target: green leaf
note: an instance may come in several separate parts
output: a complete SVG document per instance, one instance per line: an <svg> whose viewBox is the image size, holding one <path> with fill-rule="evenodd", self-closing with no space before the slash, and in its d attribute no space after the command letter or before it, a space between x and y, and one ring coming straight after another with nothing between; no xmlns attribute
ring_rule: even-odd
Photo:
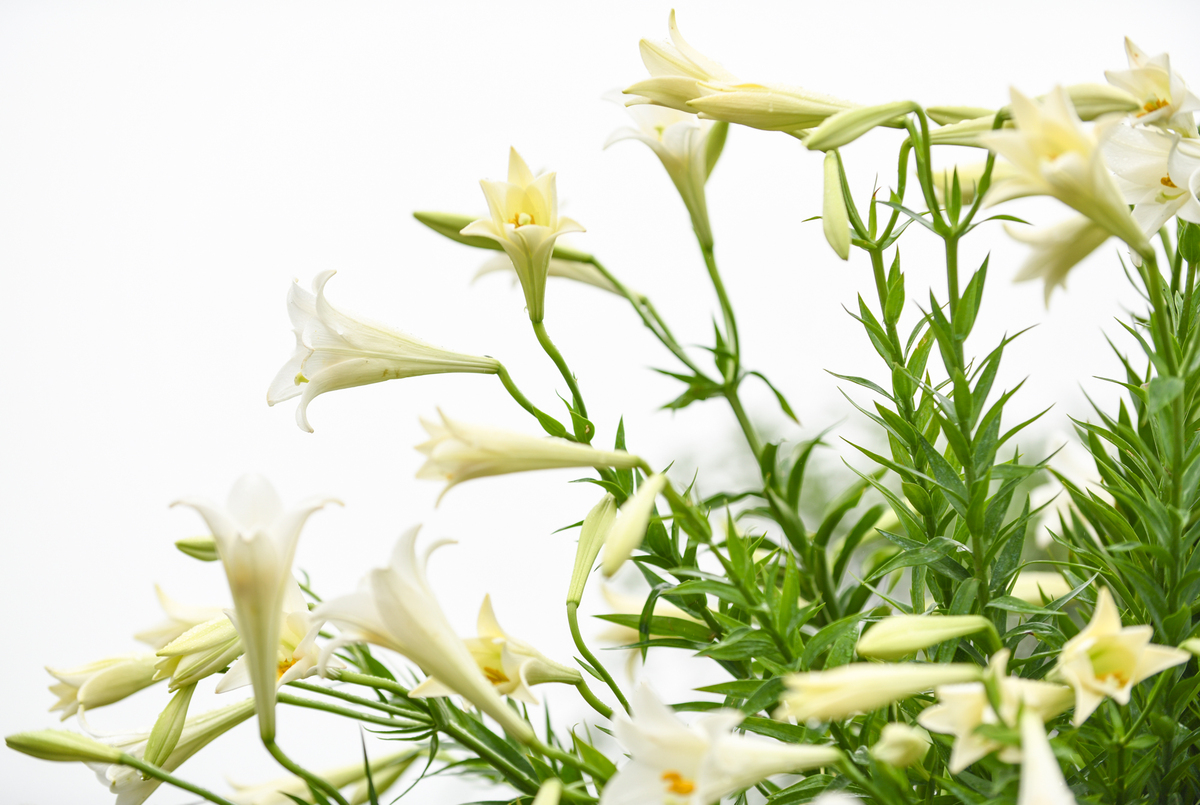
<svg viewBox="0 0 1200 805"><path fill-rule="evenodd" d="M1066 613L1052 610L1037 606L1012 596L1006 595L990 601L987 606L995 609L1027 615L1065 617Z"/></svg>
<svg viewBox="0 0 1200 805"><path fill-rule="evenodd" d="M775 386L771 382L765 375L758 371L751 371L747 374L757 377L763 381L774 394L781 409L787 417L797 424L801 423L781 391Z"/></svg>
<svg viewBox="0 0 1200 805"><path fill-rule="evenodd" d="M1156 377L1150 381L1148 392L1148 403L1151 413L1156 413L1170 404L1183 393L1185 386L1185 379L1178 377Z"/></svg>

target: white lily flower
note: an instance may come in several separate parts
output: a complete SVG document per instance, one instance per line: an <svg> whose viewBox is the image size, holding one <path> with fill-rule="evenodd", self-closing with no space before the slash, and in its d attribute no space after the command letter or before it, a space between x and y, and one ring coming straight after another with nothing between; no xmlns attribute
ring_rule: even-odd
<svg viewBox="0 0 1200 805"><path fill-rule="evenodd" d="M1180 75L1171 69L1168 54L1164 53L1150 58L1126 36L1125 43L1129 69L1121 71L1106 71L1106 77L1110 83L1132 94L1142 106L1136 117L1138 123L1160 125L1174 129L1185 136L1197 137L1197 130L1193 113L1200 108L1200 100L1188 87Z"/></svg>
<svg viewBox="0 0 1200 805"><path fill-rule="evenodd" d="M918 717L918 723L928 731L955 735L948 769L955 774L992 752L999 751L999 757L1003 762L1016 763L1022 761L1020 748L989 739L977 729L982 725L1001 725L1016 729L1019 713L1033 713L1041 723L1070 708L1073 696L1069 687L1047 682L1008 676L1006 670L1009 652L1003 649L992 656L987 673L998 694L1000 712L993 709L985 684L979 681L939 686L936 690L939 703L923 710Z"/></svg>
<svg viewBox="0 0 1200 805"><path fill-rule="evenodd" d="M167 772L172 772L215 739L249 718L256 711L253 698L241 702L213 710L187 719L178 741L168 757L158 765ZM145 777L135 768L118 764L89 763L102 784L117 795L115 805L141 805L161 784L161 779ZM150 731L135 734L98 736L103 742L135 757L143 758L150 735Z"/></svg>
<svg viewBox="0 0 1200 805"><path fill-rule="evenodd" d="M1005 228L1010 237L1034 248L1014 278L1014 282L1025 282L1041 279L1044 284L1044 300L1047 308L1053 291L1058 287L1066 287L1066 278L1071 269L1094 251L1110 237L1109 232L1086 216L1075 215L1057 224L1035 228L1005 224Z"/></svg>
<svg viewBox="0 0 1200 805"><path fill-rule="evenodd" d="M655 499L668 486L665 475L655 473L646 478L632 496L619 508L615 520L606 535L601 563L601 570L605 577L611 578L637 547L641 545L651 519L655 515Z"/></svg>
<svg viewBox="0 0 1200 805"><path fill-rule="evenodd" d="M1127 202L1134 205L1133 218L1149 238L1175 214L1189 222L1200 223L1200 205L1191 189L1191 180L1200 170L1200 142L1182 139L1176 134L1143 127L1114 126L1103 144L1105 160L1117 176L1117 182Z"/></svg>
<svg viewBox="0 0 1200 805"><path fill-rule="evenodd" d="M168 644L189 630L196 626L223 615L223 610L218 607L208 607L183 604L169 597L160 586L155 585L156 595L168 618L158 624L134 635L135 639L148 645L157 650Z"/></svg>
<svg viewBox="0 0 1200 805"><path fill-rule="evenodd" d="M548 264L547 276L569 279L620 295L619 289L592 264L571 260L551 258ZM514 286L520 281L512 260L504 252L487 259L479 268L473 278L473 282L488 274L495 273L511 273Z"/></svg>
<svg viewBox="0 0 1200 805"><path fill-rule="evenodd" d="M674 9L669 13L669 28L670 42L654 42L644 39L639 42L641 56L651 78L631 85L624 92L635 97L627 102L632 104L651 103L689 113L694 113L687 103L711 90L701 89L701 83L715 83L738 84L740 80L719 64L707 58L684 40L677 26Z"/></svg>
<svg viewBox="0 0 1200 805"><path fill-rule="evenodd" d="M643 682L631 694L632 718L618 713L614 718L613 736L630 752L631 758L604 787L599 805L710 805L725 796L751 786L773 775L833 765L844 756L836 747L787 744L756 736L737 735L732 732L746 716L738 711L724 708L703 714L688 727Z"/></svg>
<svg viewBox="0 0 1200 805"><path fill-rule="evenodd" d="M525 294L528 315L533 323L543 321L545 286L549 263L556 239L565 233L586 231L577 222L558 214L555 173L547 173L535 178L526 163L513 148L510 152L507 182L483 180L481 184L489 207L490 217L482 218L468 225L461 231L462 235L488 238L500 244L511 259Z"/></svg>
<svg viewBox="0 0 1200 805"><path fill-rule="evenodd" d="M871 756L898 768L903 768L920 762L926 755L931 745L931 739L925 730L902 723L888 723L881 731L879 740L870 749Z"/></svg>
<svg viewBox="0 0 1200 805"><path fill-rule="evenodd" d="M661 106L647 105L635 105L626 108L637 128L623 127L613 132L605 143L604 148L624 140L637 140L650 147L662 164L678 191L689 213L698 238L704 244L711 246L713 242L707 209L705 186L710 170L709 158L710 140L714 126L712 122L699 120L696 115ZM723 138L724 131L716 135Z"/></svg>
<svg viewBox="0 0 1200 805"><path fill-rule="evenodd" d="M1023 571L1018 575L1010 594L1019 599L1038 606L1042 606L1068 594L1073 588L1059 572L1037 571Z"/></svg>
<svg viewBox="0 0 1200 805"><path fill-rule="evenodd" d="M554 682L576 685L582 678L578 671L550 660L530 645L509 635L499 624L494 613L489 595L484 598L477 621L478 636L464 641L479 668L497 692L529 704L541 704L529 688L533 685ZM430 676L409 695L420 697L453 695L455 691L441 684L435 676Z"/></svg>
<svg viewBox="0 0 1200 805"><path fill-rule="evenodd" d="M436 697L452 693L463 697L494 719L513 737L526 743L534 738L532 728L509 707L478 665L471 652L450 625L427 581L426 566L433 551L451 541L442 539L429 546L422 557L417 557L416 544L419 526L403 533L395 547L388 567L369 571L356 593L324 602L312 613L315 620L335 622L344 633L326 646L322 656L322 663L340 646L356 642L367 642L396 651L417 664L427 675L437 679L424 690L416 689L410 695Z"/></svg>
<svg viewBox="0 0 1200 805"><path fill-rule="evenodd" d="M277 688L297 679L303 679L318 673L321 651L315 644L322 622L312 616L299 585L294 581L287 587L283 607L283 614L277 658ZM215 689L219 694L251 683L250 672L246 657L242 656L230 668ZM328 661L336 668L344 667L340 660L332 658Z"/></svg>
<svg viewBox="0 0 1200 805"><path fill-rule="evenodd" d="M865 629L856 644L856 651L861 657L886 660L897 660L917 651L931 647L950 639L974 634L992 627L990 621L979 615L902 615L884 618Z"/></svg>
<svg viewBox="0 0 1200 805"><path fill-rule="evenodd" d="M268 741L274 738L274 710L278 680L288 669L279 665L280 634L284 624L284 603L292 577L292 564L300 531L310 515L336 499L312 497L293 510L285 511L277 493L266 479L257 475L246 475L236 482L223 509L201 499L186 499L175 502L195 509L207 523L216 541L233 599L237 630L244 648L255 699L261 735Z"/></svg>
<svg viewBox="0 0 1200 805"><path fill-rule="evenodd" d="M119 701L153 684L155 680L155 654L134 654L105 659L70 669L45 668L58 681L48 689L60 699L50 708L51 712L62 709L61 721L82 710L92 709Z"/></svg>
<svg viewBox="0 0 1200 805"><path fill-rule="evenodd" d="M312 796L307 781L297 776L288 776L262 783L247 785L232 784L235 792L224 797L235 805L294 805L294 797L307 802L312 802ZM372 779L377 795L382 795L411 764L420 752L419 748L411 748L370 761L369 765ZM318 776L339 790L366 780L365 764L359 761L319 772ZM362 800L351 797L351 802L366 802L365 794Z"/></svg>
<svg viewBox="0 0 1200 805"><path fill-rule="evenodd" d="M1074 688L1076 698L1073 724L1078 727L1089 717L1106 697L1111 697L1121 705L1128 704L1133 686L1151 676L1188 661L1192 655L1181 649L1149 643L1154 629L1148 625L1122 627L1119 613L1108 589L1101 587L1092 619L1088 625L1063 646L1053 676Z"/></svg>
<svg viewBox="0 0 1200 805"><path fill-rule="evenodd" d="M775 718L794 718L799 721L827 721L845 718L856 713L871 711L916 694L931 690L939 686L978 679L982 673L977 666L969 664L927 663L852 663L827 670L790 674L784 680L787 690L781 698L781 706Z"/></svg>
<svg viewBox="0 0 1200 805"><path fill-rule="evenodd" d="M1076 805L1076 799L1067 785L1060 766L1049 743L1042 720L1036 713L1027 711L1021 716L1020 725L1023 758L1022 762L1017 805Z"/></svg>
<svg viewBox="0 0 1200 805"><path fill-rule="evenodd" d="M171 678L170 688L172 692L191 685L230 666L243 652L243 646L235 625L225 613L194 627L157 651L155 679Z"/></svg>
<svg viewBox="0 0 1200 805"><path fill-rule="evenodd" d="M449 419L439 409L440 423L422 418L421 423L431 438L415 448L428 458L416 474L418 478L447 480L447 485L438 500L452 487L466 480L504 474L554 468L585 467L627 469L640 465L641 459L624 451L604 451L564 439L552 437L535 437L484 426L466 424Z"/></svg>
<svg viewBox="0 0 1200 805"><path fill-rule="evenodd" d="M496 373L501 365L493 358L472 356L441 349L383 325L339 311L328 302L324 292L325 285L337 272L330 270L314 277L311 294L294 281L288 293L288 310L296 338L296 351L279 371L268 390L267 401L269 406L297 396L301 397L296 416L299 427L309 433L313 430L307 419L307 407L315 397L325 392L395 379L442 373Z"/></svg>
<svg viewBox="0 0 1200 805"><path fill-rule="evenodd" d="M1092 134L1085 132L1066 91L1058 87L1040 101L1028 98L1014 88L1011 92L1014 128L981 133L979 142L1011 162L1017 173L989 190L985 203L991 205L1024 196L1049 194L1086 216L1110 234L1122 239L1137 251L1144 252L1150 248L1141 230L1133 220Z"/></svg>

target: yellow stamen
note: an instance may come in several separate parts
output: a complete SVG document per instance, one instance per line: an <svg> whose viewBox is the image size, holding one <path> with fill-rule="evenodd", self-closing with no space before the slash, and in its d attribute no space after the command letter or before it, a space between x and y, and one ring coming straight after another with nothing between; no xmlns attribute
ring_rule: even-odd
<svg viewBox="0 0 1200 805"><path fill-rule="evenodd" d="M1144 111L1138 114L1137 117L1141 117L1147 114L1149 114L1169 105L1169 101L1167 100L1156 98L1145 103L1143 107Z"/></svg>
<svg viewBox="0 0 1200 805"><path fill-rule="evenodd" d="M294 385L300 385L309 382L308 378L301 373L297 373L294 379Z"/></svg>
<svg viewBox="0 0 1200 805"><path fill-rule="evenodd" d="M277 680L281 678L288 670L296 664L297 660L293 657L289 657L279 660L277 664Z"/></svg>
<svg viewBox="0 0 1200 805"><path fill-rule="evenodd" d="M490 667L484 667L483 670L486 677L493 685L496 685L508 682L509 678L501 671Z"/></svg>
<svg viewBox="0 0 1200 805"><path fill-rule="evenodd" d="M516 227L526 226L534 223L533 216L526 212L520 212L513 215L508 222Z"/></svg>
<svg viewBox="0 0 1200 805"><path fill-rule="evenodd" d="M1160 179L1160 183L1164 186L1177 189L1177 185L1173 183L1169 176L1165 176Z"/></svg>
<svg viewBox="0 0 1200 805"><path fill-rule="evenodd" d="M661 779L668 784L667 789L668 793L683 794L691 794L695 789L694 782L684 777L678 771L669 770L663 774Z"/></svg>

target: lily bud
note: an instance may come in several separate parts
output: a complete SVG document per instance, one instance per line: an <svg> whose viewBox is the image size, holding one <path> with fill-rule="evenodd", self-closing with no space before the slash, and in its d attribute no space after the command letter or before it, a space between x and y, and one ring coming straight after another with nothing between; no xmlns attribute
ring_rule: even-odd
<svg viewBox="0 0 1200 805"><path fill-rule="evenodd" d="M1102 84L1088 83L1068 86L1065 89L1081 120L1088 121L1093 120L1103 115L1116 112L1125 113L1140 110L1141 105L1133 95L1118 87Z"/></svg>
<svg viewBox="0 0 1200 805"><path fill-rule="evenodd" d="M175 748L182 734L190 702L195 688L194 684L179 690L160 714L148 738L144 754L144 760L152 765L159 766L166 761Z"/></svg>
<svg viewBox="0 0 1200 805"><path fill-rule="evenodd" d="M977 118L994 115L995 110L978 107L944 106L926 108L926 115L941 126L946 126Z"/></svg>
<svg viewBox="0 0 1200 805"><path fill-rule="evenodd" d="M605 541L602 562L602 571L606 577L611 577L642 542L655 508L655 500L667 485L666 476L659 474L653 474L644 481L641 486L621 507Z"/></svg>
<svg viewBox="0 0 1200 805"><path fill-rule="evenodd" d="M601 548L604 544L614 521L617 509L614 496L607 493L585 517L581 528L576 557L568 592L567 603L579 604L588 578Z"/></svg>
<svg viewBox="0 0 1200 805"><path fill-rule="evenodd" d="M805 144L808 149L826 151L841 147L852 142L877 126L900 123L905 115L917 111L918 107L912 101L901 101L876 106L848 109L829 117L812 132Z"/></svg>
<svg viewBox="0 0 1200 805"><path fill-rule="evenodd" d="M215 538L208 536L200 536L181 539L175 542L175 546L182 552L201 561L210 562L218 560Z"/></svg>
<svg viewBox="0 0 1200 805"><path fill-rule="evenodd" d="M955 616L925 615L896 615L877 622L864 631L856 646L857 653L863 657L885 660L895 660L953 638L969 635L994 627L987 619L977 615Z"/></svg>
<svg viewBox="0 0 1200 805"><path fill-rule="evenodd" d="M871 747L870 752L873 757L898 768L903 768L920 762L927 753L931 745L931 739L925 730L902 723L889 723L882 729L879 741Z"/></svg>
<svg viewBox="0 0 1200 805"><path fill-rule="evenodd" d="M793 674L785 678L786 691L782 698L782 705L775 717L792 717L800 721L841 719L860 712L868 712L941 685L978 680L983 672L973 664L853 663L828 670Z"/></svg>
<svg viewBox="0 0 1200 805"><path fill-rule="evenodd" d="M542 783L532 805L558 805L561 795L563 787L561 782L556 778L551 778Z"/></svg>
<svg viewBox="0 0 1200 805"><path fill-rule="evenodd" d="M828 243L842 260L848 260L850 244L850 229L847 210L841 184L837 155L831 151L824 157L824 188L822 214L823 232Z"/></svg>
<svg viewBox="0 0 1200 805"><path fill-rule="evenodd" d="M111 763L119 762L122 756L121 751L84 735L64 730L41 730L10 735L5 738L6 745L11 749L44 760L63 762L79 761L84 762Z"/></svg>

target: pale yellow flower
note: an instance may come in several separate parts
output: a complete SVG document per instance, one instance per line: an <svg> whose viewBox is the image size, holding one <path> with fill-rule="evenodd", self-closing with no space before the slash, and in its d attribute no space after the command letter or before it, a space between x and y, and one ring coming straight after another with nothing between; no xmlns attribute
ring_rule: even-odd
<svg viewBox="0 0 1200 805"><path fill-rule="evenodd" d="M885 618L865 628L856 645L856 653L865 658L888 660L896 660L956 637L967 636L993 627L986 618L976 615L951 616L945 615L905 615L901 614Z"/></svg>
<svg viewBox="0 0 1200 805"><path fill-rule="evenodd" d="M653 474L644 480L639 488L619 509L605 540L603 555L601 559L601 569L605 577L611 577L641 544L651 519L655 512L655 500L663 491L668 483L666 477L660 474Z"/></svg>
<svg viewBox="0 0 1200 805"><path fill-rule="evenodd" d="M218 607L196 606L183 604L169 597L160 586L155 585L156 595L168 618L158 624L134 635L135 639L147 644L157 650L174 640L195 626L218 617L223 617L223 610Z"/></svg>
<svg viewBox="0 0 1200 805"><path fill-rule="evenodd" d="M871 756L898 768L903 768L920 762L926 755L931 745L930 737L925 730L902 723L888 723L881 731L879 740L870 749Z"/></svg>
<svg viewBox="0 0 1200 805"><path fill-rule="evenodd" d="M1106 77L1110 83L1132 94L1141 106L1136 115L1137 122L1143 124L1155 124L1174 129L1185 136L1196 137L1197 131L1193 113L1200 108L1200 100L1188 87L1180 75L1171 69L1169 55L1164 53L1150 58L1127 37L1125 43L1129 69L1121 71L1106 71Z"/></svg>
<svg viewBox="0 0 1200 805"><path fill-rule="evenodd" d="M57 681L49 690L60 699L51 707L51 711L62 710L61 720L65 720L82 709L92 709L119 701L154 683L156 657L152 654L135 654L106 659L69 669L45 668Z"/></svg>
<svg viewBox="0 0 1200 805"><path fill-rule="evenodd" d="M1049 743L1042 720L1035 712L1028 711L1022 714L1019 725L1022 745L1022 762L1017 805L1076 805L1076 799L1067 785L1058 761Z"/></svg>
<svg viewBox="0 0 1200 805"><path fill-rule="evenodd" d="M794 718L800 721L827 721L845 718L859 712L868 712L942 685L977 680L982 672L977 666L969 664L915 663L853 663L827 670L792 674L785 677L786 691L781 698L781 708L776 714L776 718Z"/></svg>
<svg viewBox="0 0 1200 805"><path fill-rule="evenodd" d="M640 43L641 58L652 78L633 84L624 93L635 96L629 103L651 103L693 114L696 110L689 107L688 102L706 93L699 85L703 82L738 84L740 80L718 63L707 58L684 40L677 26L674 9L669 13L669 28L670 42L654 42L644 39Z"/></svg>
<svg viewBox="0 0 1200 805"><path fill-rule="evenodd" d="M1047 306L1054 290L1058 287L1066 287L1067 276L1072 268L1092 253L1110 237L1110 232L1087 216L1075 215L1059 223L1036 228L1006 224L1005 229L1012 238L1033 247L1028 257L1014 278L1014 282L1025 282L1041 279L1044 284L1044 301Z"/></svg>

